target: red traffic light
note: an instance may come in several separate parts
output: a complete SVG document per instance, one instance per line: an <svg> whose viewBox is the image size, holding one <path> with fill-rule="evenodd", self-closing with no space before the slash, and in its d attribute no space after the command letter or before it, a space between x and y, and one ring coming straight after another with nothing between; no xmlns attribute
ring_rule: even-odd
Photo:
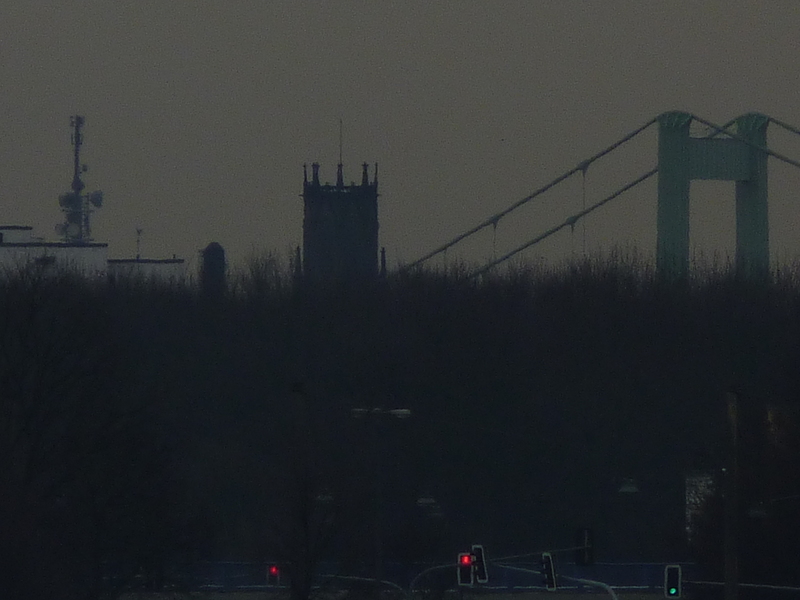
<svg viewBox="0 0 800 600"><path fill-rule="evenodd" d="M275 564L269 564L267 567L267 586L278 586L280 583L280 569L279 565Z"/></svg>
<svg viewBox="0 0 800 600"><path fill-rule="evenodd" d="M474 556L470 553L459 553L457 561L457 580L459 586L472 586L474 582Z"/></svg>

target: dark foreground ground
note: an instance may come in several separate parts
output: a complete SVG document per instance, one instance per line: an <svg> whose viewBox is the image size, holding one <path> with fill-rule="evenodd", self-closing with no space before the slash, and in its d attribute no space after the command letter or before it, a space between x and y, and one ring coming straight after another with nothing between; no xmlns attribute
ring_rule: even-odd
<svg viewBox="0 0 800 600"><path fill-rule="evenodd" d="M122 596L120 600L271 600L288 600L290 596L284 594L260 591L252 592L203 592L181 593L132 593ZM446 593L442 600L469 600L474 597L483 600L544 600L598 600L602 597L607 597L607 594L595 594L559 592L534 592L499 593L495 594L465 592L461 594L457 592ZM619 600L655 600L664 596L657 593L618 593ZM422 600L428 597L421 595L415 595L415 600ZM335 600L333 597L324 600Z"/></svg>

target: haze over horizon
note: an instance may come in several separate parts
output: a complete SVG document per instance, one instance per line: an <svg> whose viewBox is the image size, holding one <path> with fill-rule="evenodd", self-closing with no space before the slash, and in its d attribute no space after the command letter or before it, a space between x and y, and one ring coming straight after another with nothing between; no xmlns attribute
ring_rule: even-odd
<svg viewBox="0 0 800 600"><path fill-rule="evenodd" d="M343 159L346 181L360 181L361 162L379 163L380 246L386 246L390 267L416 258L528 194L662 112L679 108L719 123L753 110L800 126L800 56L796 51L800 4L787 2L640 2L617 0L597 3L563 0L558 2L492 1L374 3L352 0L327 3L240 0L232 3L86 0L80 2L7 0L0 9L0 107L6 123L0 146L0 223L34 226L36 234L57 240L53 226L62 220L57 198L71 183L70 114L85 115L86 190L103 189L106 205L92 217L94 239L108 242L110 258L135 256L137 226L142 228L143 257L182 256L194 264L198 250L213 240L223 245L232 264L241 264L250 252L285 254L302 241L302 164L320 161L322 180L335 181L340 118L344 124ZM545 197L449 252L447 257L479 262L523 243L582 207L582 183L579 175ZM586 249L637 246L643 255L652 255L655 244L655 180L651 180L586 219ZM693 247L707 255L731 253L734 241L733 184L729 182L693 183ZM800 170L770 160L771 253L782 262L800 256L798 235ZM589 205L655 166L655 129L588 169L585 200ZM579 226L522 255L527 260L557 260L583 248L583 230ZM770 147L799 161L800 137L770 126Z"/></svg>

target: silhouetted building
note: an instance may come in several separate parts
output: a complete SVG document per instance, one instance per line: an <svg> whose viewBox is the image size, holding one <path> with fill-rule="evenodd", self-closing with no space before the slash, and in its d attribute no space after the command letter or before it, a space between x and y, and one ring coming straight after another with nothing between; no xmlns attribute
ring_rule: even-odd
<svg viewBox="0 0 800 600"><path fill-rule="evenodd" d="M202 252L202 264L200 272L200 278L201 290L208 297L219 298L224 295L226 288L226 263L225 252L222 246L216 242L211 242Z"/></svg>
<svg viewBox="0 0 800 600"><path fill-rule="evenodd" d="M303 245L303 273L306 280L314 283L347 280L353 281L374 279L378 273L378 263L377 164L372 182L368 181L368 164L363 164L361 184L344 185L342 163L338 165L336 185L319 183L319 164L313 163L312 176L308 181L307 169L304 165L303 199L304 203Z"/></svg>
<svg viewBox="0 0 800 600"><path fill-rule="evenodd" d="M32 226L8 225L0 225L0 274L11 273L30 268L45 269L54 273L68 270L88 276L106 275L107 270L107 260L108 244L84 241L78 242L48 242L33 236Z"/></svg>

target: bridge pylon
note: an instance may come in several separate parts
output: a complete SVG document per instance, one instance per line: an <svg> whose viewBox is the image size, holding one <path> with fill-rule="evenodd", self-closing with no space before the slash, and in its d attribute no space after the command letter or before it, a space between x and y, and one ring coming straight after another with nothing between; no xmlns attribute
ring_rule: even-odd
<svg viewBox="0 0 800 600"><path fill-rule="evenodd" d="M670 278L680 278L688 275L690 264L689 226L690 218L690 180L735 180L736 224L736 268L739 275L753 279L765 277L769 272L769 234L768 219L767 172L766 134L769 117L758 113L749 113L735 119L735 137L718 137L719 131L704 137L691 137L690 127L693 116L689 113L674 111L659 115L658 164L657 250L657 268L660 275Z"/></svg>

